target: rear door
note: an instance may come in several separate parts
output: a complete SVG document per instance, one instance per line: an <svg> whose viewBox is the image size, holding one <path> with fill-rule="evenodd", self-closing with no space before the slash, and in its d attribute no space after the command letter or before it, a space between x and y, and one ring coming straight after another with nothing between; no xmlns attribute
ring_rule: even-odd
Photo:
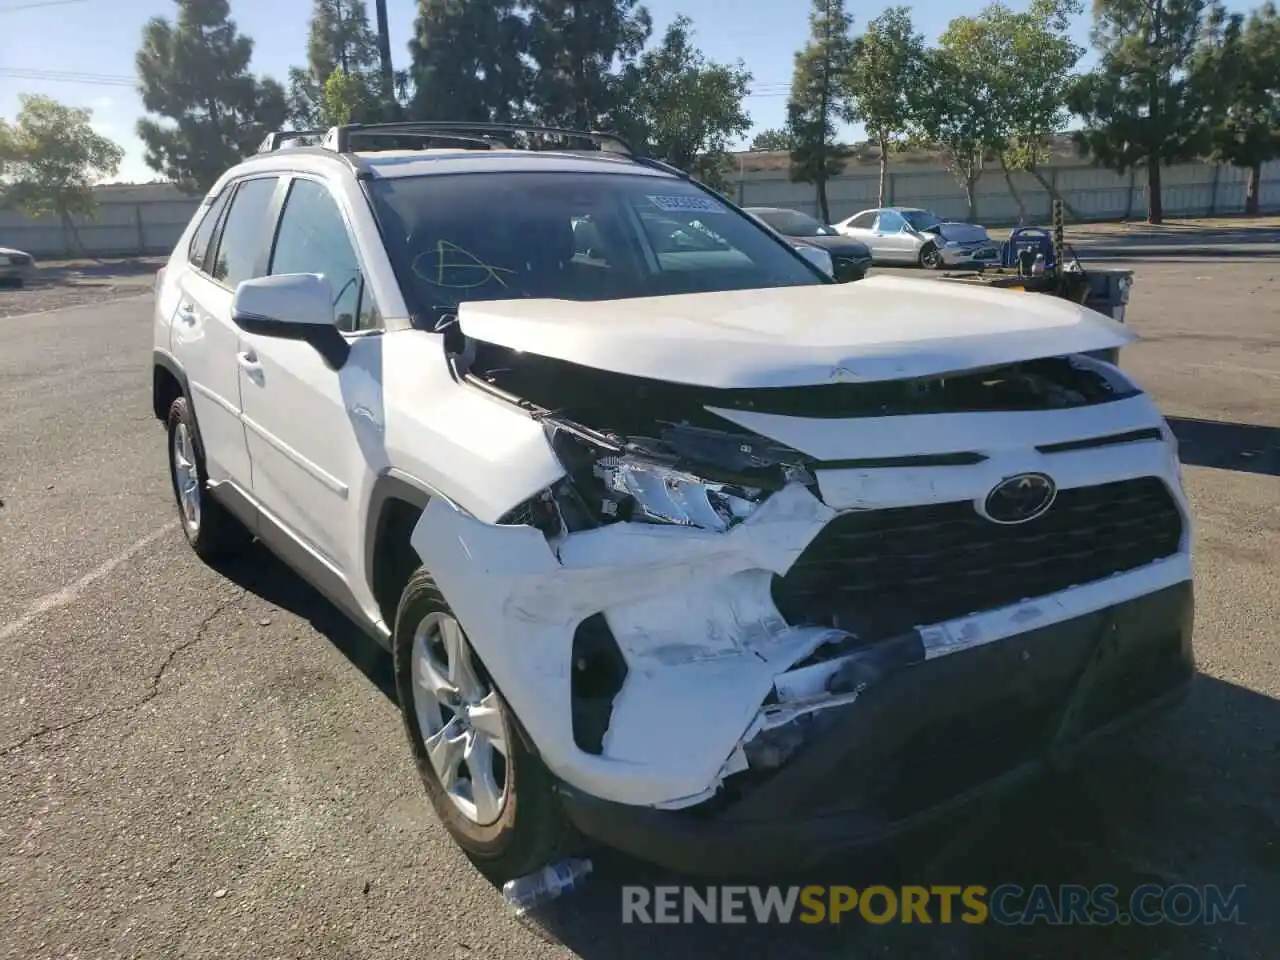
<svg viewBox="0 0 1280 960"><path fill-rule="evenodd" d="M236 284L254 274L265 261L268 237L266 217L279 179L273 176L249 179L230 184L214 202L191 240L187 264L177 281L178 297L171 325L171 351L186 372L210 481L231 481L247 490L251 488L251 469L241 414L239 362L240 333L231 320L231 302Z"/></svg>

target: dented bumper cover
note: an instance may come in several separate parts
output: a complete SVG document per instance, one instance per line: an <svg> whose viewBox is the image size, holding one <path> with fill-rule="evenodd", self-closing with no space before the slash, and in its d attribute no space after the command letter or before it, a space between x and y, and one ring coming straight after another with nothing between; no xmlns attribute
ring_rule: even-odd
<svg viewBox="0 0 1280 960"><path fill-rule="evenodd" d="M561 787L567 811L580 830L614 847L682 872L763 874L796 868L850 849L870 847L949 814L981 797L1007 790L1051 765L1075 760L1090 744L1128 722L1181 700L1195 672L1192 650L1193 592L1187 581L1142 597L960 653L896 667L892 657L868 660L844 682L865 685L857 702L801 718L794 751L774 771L732 777L716 800L676 812L608 802L568 786Z"/></svg>

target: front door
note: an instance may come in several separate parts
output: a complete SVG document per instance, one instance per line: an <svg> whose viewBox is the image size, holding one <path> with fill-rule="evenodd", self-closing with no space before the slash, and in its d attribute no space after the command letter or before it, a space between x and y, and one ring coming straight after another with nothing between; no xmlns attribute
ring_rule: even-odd
<svg viewBox="0 0 1280 960"><path fill-rule="evenodd" d="M271 275L306 273L321 274L331 283L336 325L349 336L350 354L338 370L307 342L245 333L241 387L244 422L253 469L253 494L266 514L348 584L359 560L361 483L369 474L369 464L384 458L380 318L336 199L322 181L296 176L288 188L268 269Z"/></svg>
<svg viewBox="0 0 1280 960"><path fill-rule="evenodd" d="M885 209L880 211L873 232L878 251L876 257L888 262L903 263L915 262L917 256L916 244L913 235L906 231L906 220L897 211Z"/></svg>

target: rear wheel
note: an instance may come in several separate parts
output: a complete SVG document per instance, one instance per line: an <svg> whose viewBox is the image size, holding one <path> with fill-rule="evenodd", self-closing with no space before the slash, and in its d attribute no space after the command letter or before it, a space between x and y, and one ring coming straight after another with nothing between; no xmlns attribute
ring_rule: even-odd
<svg viewBox="0 0 1280 960"><path fill-rule="evenodd" d="M208 480L202 448L187 399L180 396L170 405L168 418L169 458L172 485L183 532L194 551L204 560L212 561L230 556L242 549L252 540L252 535L245 526L208 494Z"/></svg>
<svg viewBox="0 0 1280 960"><path fill-rule="evenodd" d="M930 243L921 249L919 257L919 263L922 268L934 270L940 269L943 265L943 258L940 250L935 243Z"/></svg>
<svg viewBox="0 0 1280 960"><path fill-rule="evenodd" d="M400 601L393 638L396 686L402 717L419 774L436 813L451 836L481 870L499 882L533 872L564 853L570 833L559 806L550 773L525 743L512 713L476 655L462 627L427 571L419 568L410 579Z"/></svg>

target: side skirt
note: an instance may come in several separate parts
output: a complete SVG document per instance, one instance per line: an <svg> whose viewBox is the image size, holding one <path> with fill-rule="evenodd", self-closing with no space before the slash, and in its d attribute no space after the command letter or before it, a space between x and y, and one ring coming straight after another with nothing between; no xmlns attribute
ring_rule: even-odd
<svg viewBox="0 0 1280 960"><path fill-rule="evenodd" d="M218 501L246 525L271 552L339 609L383 648L391 650L391 631L382 619L373 617L360 605L343 574L314 552L250 495L232 481L222 481L210 485L210 491Z"/></svg>

